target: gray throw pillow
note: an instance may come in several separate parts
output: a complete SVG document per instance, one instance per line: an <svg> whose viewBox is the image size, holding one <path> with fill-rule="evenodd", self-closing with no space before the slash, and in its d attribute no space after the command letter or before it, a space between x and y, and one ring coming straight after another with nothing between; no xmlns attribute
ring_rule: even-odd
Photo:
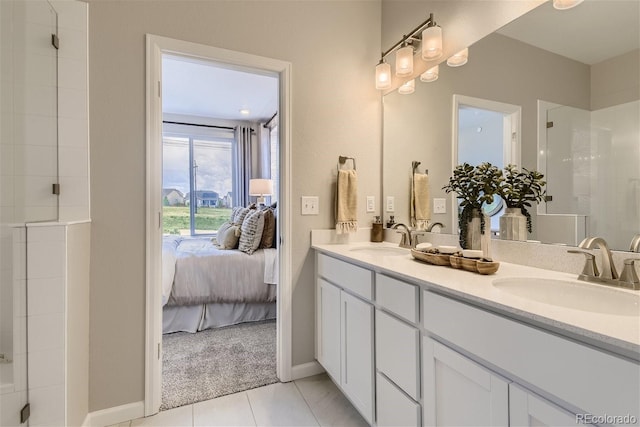
<svg viewBox="0 0 640 427"><path fill-rule="evenodd" d="M248 254L252 254L260 245L261 240L264 227L264 212L260 210L251 210L245 217L241 227L241 231L238 249Z"/></svg>
<svg viewBox="0 0 640 427"><path fill-rule="evenodd" d="M234 249L238 247L239 239L241 231L240 232L240 227L236 225L229 222L225 222L219 227L216 238L216 242L221 249Z"/></svg>

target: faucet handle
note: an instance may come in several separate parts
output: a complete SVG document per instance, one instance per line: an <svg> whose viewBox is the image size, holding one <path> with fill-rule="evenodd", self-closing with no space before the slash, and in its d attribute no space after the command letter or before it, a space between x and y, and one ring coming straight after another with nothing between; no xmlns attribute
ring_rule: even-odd
<svg viewBox="0 0 640 427"><path fill-rule="evenodd" d="M581 273L581 275L586 276L597 277L599 274L595 260L595 255L592 253L584 250L576 249L572 249L567 251L568 253L577 254L583 254L585 257L585 264Z"/></svg>
<svg viewBox="0 0 640 427"><path fill-rule="evenodd" d="M619 279L620 282L622 282L623 286L628 287L635 290L640 290L640 279L637 274L634 266L635 262L640 262L640 259L633 258L629 259L624 259L624 267Z"/></svg>

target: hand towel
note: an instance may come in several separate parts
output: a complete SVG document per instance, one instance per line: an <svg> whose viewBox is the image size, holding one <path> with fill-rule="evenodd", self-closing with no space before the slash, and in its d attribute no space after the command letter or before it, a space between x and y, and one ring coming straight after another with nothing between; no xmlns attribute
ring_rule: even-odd
<svg viewBox="0 0 640 427"><path fill-rule="evenodd" d="M429 177L427 174L415 173L413 175L411 193L411 225L417 229L420 230L426 229L431 218L429 187Z"/></svg>
<svg viewBox="0 0 640 427"><path fill-rule="evenodd" d="M357 231L357 175L355 170L338 170L336 197L336 230L337 234L349 233Z"/></svg>

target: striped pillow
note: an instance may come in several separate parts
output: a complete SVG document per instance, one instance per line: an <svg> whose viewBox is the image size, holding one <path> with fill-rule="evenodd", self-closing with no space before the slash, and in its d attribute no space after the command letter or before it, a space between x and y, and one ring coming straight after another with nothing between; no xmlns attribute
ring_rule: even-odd
<svg viewBox="0 0 640 427"><path fill-rule="evenodd" d="M261 240L264 227L264 212L260 210L250 210L248 214L244 217L244 221L242 222L241 231L238 249L248 254L252 254L260 245Z"/></svg>
<svg viewBox="0 0 640 427"><path fill-rule="evenodd" d="M264 216L264 227L262 237L260 244L260 248L271 248L273 245L275 236L276 228L276 221L273 210L267 208L263 210Z"/></svg>

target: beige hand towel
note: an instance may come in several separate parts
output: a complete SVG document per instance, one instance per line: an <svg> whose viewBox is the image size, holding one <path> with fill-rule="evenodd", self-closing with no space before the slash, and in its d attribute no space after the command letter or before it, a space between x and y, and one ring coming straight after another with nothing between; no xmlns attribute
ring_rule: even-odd
<svg viewBox="0 0 640 427"><path fill-rule="evenodd" d="M431 218L429 187L429 177L427 174L415 173L413 175L411 197L411 225L417 229L420 230L426 229Z"/></svg>
<svg viewBox="0 0 640 427"><path fill-rule="evenodd" d="M336 198L336 232L339 234L348 233L357 231L357 175L355 170L338 170Z"/></svg>

